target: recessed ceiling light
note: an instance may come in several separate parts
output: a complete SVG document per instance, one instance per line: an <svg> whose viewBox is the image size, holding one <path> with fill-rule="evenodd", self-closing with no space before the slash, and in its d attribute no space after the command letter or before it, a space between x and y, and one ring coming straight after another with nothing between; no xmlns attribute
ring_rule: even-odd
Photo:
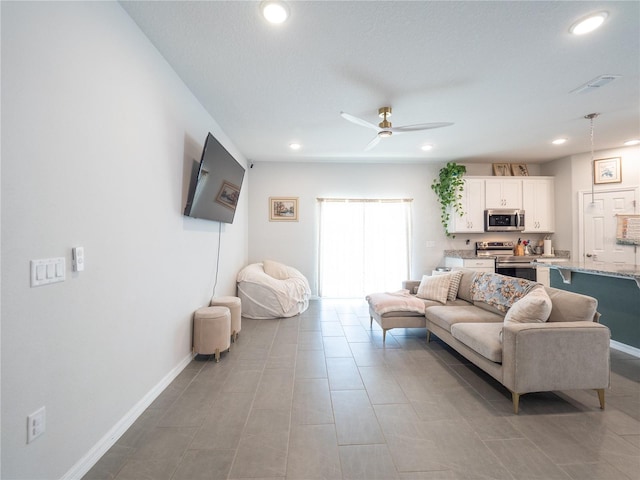
<svg viewBox="0 0 640 480"><path fill-rule="evenodd" d="M554 140L551 143L555 145L561 145L567 142L567 139L565 138L558 138Z"/></svg>
<svg viewBox="0 0 640 480"><path fill-rule="evenodd" d="M275 24L280 24L284 23L287 19L289 15L289 10L287 6L284 2L280 1L272 0L266 0L261 3L260 8L265 19L269 22Z"/></svg>
<svg viewBox="0 0 640 480"><path fill-rule="evenodd" d="M639 145L640 143L640 139L634 139L626 141L624 143L625 146L632 146Z"/></svg>
<svg viewBox="0 0 640 480"><path fill-rule="evenodd" d="M571 34L578 35L583 35L591 32L600 27L608 16L608 12L602 11L588 16L579 20L572 25L569 30Z"/></svg>
<svg viewBox="0 0 640 480"><path fill-rule="evenodd" d="M421 150L425 151L429 151L433 149L433 145L429 144L426 144L421 146Z"/></svg>
<svg viewBox="0 0 640 480"><path fill-rule="evenodd" d="M295 150L299 150L301 148L301 144L294 142L289 144L290 149Z"/></svg>

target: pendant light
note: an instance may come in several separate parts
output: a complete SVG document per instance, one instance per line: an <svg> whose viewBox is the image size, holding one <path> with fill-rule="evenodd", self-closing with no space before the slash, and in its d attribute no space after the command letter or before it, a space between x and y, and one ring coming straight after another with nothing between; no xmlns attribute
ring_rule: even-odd
<svg viewBox="0 0 640 480"><path fill-rule="evenodd" d="M590 134L591 156L591 165L592 175L595 175L595 169L594 146L594 119L600 115L597 113L592 113L584 116L584 118L590 120ZM592 199L591 203L594 204L594 192L595 178L592 178Z"/></svg>

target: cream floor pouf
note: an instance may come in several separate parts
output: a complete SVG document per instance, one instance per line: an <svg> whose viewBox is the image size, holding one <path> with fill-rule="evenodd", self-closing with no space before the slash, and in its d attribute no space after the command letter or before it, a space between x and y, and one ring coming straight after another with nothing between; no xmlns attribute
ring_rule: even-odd
<svg viewBox="0 0 640 480"><path fill-rule="evenodd" d="M222 296L218 297L214 297L209 304L212 306L221 306L229 308L231 315L231 337L234 343L237 339L238 335L241 330L241 299L234 296Z"/></svg>
<svg viewBox="0 0 640 480"><path fill-rule="evenodd" d="M207 355L215 354L216 362L219 362L221 352L230 348L231 325L231 314L229 308L221 306L210 306L198 309L194 315L194 332L193 349L195 353Z"/></svg>

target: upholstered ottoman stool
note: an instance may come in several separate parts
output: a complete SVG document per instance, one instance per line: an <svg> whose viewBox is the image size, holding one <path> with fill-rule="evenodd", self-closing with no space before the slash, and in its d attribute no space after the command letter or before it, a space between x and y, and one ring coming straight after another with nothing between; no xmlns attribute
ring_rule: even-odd
<svg viewBox="0 0 640 480"><path fill-rule="evenodd" d="M231 315L231 338L234 343L237 339L238 335L241 330L241 299L234 296L222 296L218 297L214 297L209 304L212 306L221 306L229 308Z"/></svg>
<svg viewBox="0 0 640 480"><path fill-rule="evenodd" d="M206 355L215 354L216 363L220 361L220 352L230 348L231 316L230 310L226 307L218 306L202 307L196 311L194 315L194 324L193 347L194 352Z"/></svg>

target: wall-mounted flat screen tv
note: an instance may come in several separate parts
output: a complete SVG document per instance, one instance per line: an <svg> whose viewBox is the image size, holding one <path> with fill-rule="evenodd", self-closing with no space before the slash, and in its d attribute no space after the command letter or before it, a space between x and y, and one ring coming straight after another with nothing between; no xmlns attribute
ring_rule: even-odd
<svg viewBox="0 0 640 480"><path fill-rule="evenodd" d="M216 140L212 134L208 132L201 158L200 163L194 162L186 205L184 212L185 216L227 223L233 223L236 209L240 195L245 170L231 154Z"/></svg>

